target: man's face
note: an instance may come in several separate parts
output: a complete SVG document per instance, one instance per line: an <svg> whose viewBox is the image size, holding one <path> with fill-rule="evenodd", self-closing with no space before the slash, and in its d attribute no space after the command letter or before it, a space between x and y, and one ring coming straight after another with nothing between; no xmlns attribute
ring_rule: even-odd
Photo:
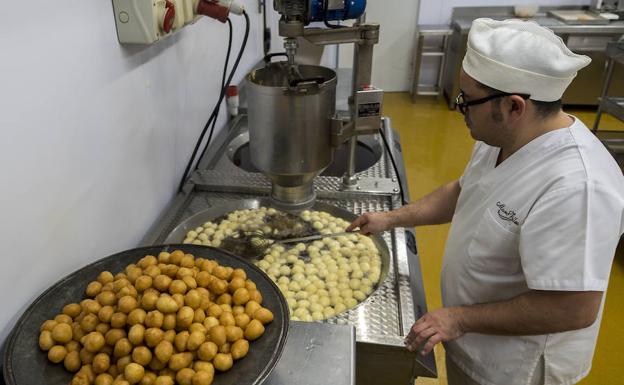
<svg viewBox="0 0 624 385"><path fill-rule="evenodd" d="M507 142L510 134L500 107L501 99L495 99L484 103L467 107L464 118L465 122L470 131L471 136L476 140L482 141L491 146L500 147ZM462 70L460 76L460 88L464 95L465 102L473 101L490 95L485 89L481 88L477 82Z"/></svg>

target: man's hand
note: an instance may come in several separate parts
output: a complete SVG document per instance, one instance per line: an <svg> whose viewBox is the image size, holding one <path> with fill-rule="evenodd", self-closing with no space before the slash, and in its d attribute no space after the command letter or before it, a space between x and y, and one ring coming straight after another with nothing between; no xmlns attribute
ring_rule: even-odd
<svg viewBox="0 0 624 385"><path fill-rule="evenodd" d="M392 212L370 212L362 215L355 220L347 227L346 231L353 231L354 229L359 227L361 233L365 235L380 233L390 229L393 227Z"/></svg>
<svg viewBox="0 0 624 385"><path fill-rule="evenodd" d="M459 308L441 308L426 314L415 322L408 335L405 339L405 343L408 350L415 352L424 341L427 341L421 350L421 354L425 355L429 353L437 343L451 341L463 336L465 332L461 324L459 317Z"/></svg>

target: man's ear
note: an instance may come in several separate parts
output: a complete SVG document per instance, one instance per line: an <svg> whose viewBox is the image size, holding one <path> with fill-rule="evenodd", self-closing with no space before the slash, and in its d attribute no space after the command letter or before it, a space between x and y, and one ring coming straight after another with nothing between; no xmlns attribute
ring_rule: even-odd
<svg viewBox="0 0 624 385"><path fill-rule="evenodd" d="M511 95L509 98L510 103L509 110L509 115L512 117L518 117L522 116L526 112L527 106L527 101L521 97L516 95Z"/></svg>

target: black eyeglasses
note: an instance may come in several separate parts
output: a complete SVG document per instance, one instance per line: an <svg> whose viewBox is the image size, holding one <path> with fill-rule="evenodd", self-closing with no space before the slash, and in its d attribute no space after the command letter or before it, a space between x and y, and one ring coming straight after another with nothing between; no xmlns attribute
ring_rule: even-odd
<svg viewBox="0 0 624 385"><path fill-rule="evenodd" d="M526 94L504 93L498 93L490 95L486 97L471 101L465 101L464 92L460 91L455 101L457 110L464 115L467 113L468 107L485 103L491 100L502 97L508 96L517 95L521 97L525 100L530 98L530 95Z"/></svg>

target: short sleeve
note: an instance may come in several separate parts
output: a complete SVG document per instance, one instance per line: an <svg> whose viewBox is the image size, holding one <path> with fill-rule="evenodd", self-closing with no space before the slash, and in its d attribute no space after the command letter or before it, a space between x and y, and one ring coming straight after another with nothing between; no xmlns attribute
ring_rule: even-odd
<svg viewBox="0 0 624 385"><path fill-rule="evenodd" d="M521 227L519 248L522 266L529 289L540 290L585 291L605 291L607 287L613 258L622 230L622 219L623 203L620 197L590 183L585 181L577 185L559 188L542 196L534 205Z"/></svg>

